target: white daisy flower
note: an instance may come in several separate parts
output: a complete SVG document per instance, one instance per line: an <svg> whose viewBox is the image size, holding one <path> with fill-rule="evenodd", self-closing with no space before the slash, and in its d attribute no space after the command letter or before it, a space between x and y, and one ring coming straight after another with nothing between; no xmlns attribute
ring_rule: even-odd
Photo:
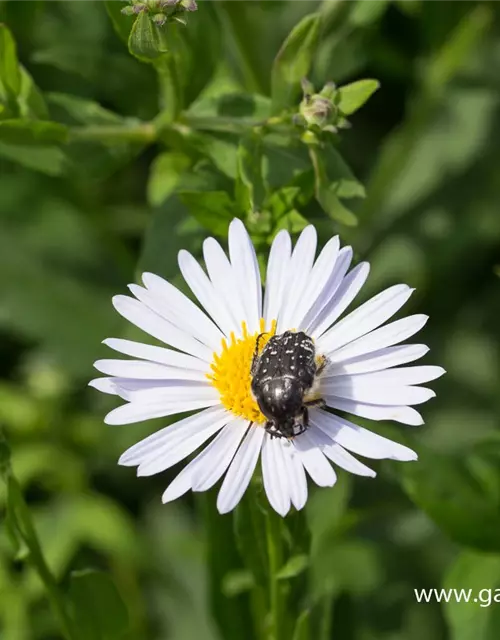
<svg viewBox="0 0 500 640"><path fill-rule="evenodd" d="M134 297L116 296L112 303L123 317L172 349L115 338L103 341L111 348L133 359L100 359L94 366L106 376L89 383L100 391L120 396L127 403L111 411L105 418L107 424L120 425L187 412L195 412L140 441L120 456L119 464L138 467L137 474L144 477L164 471L204 447L164 491L163 502L174 500L189 490L204 492L224 477L216 500L219 513L229 512L238 504L249 484L260 456L264 489L273 508L284 517L292 505L301 510L308 496L307 474L319 486L333 486L337 480L333 464L355 474L375 477L375 472L351 454L373 459L417 460L413 450L367 430L336 414L336 410L375 420L391 420L410 425L422 425L422 416L412 407L433 398L434 391L417 385L439 378L445 371L437 366L401 366L424 356L429 348L422 344L400 345L423 327L428 317L419 314L385 324L407 301L413 290L404 284L391 286L339 320L359 292L369 274L369 263L362 262L349 271L353 253L351 247L340 248L338 237L331 238L315 260L317 236L313 225L304 229L294 247L287 231L279 231L270 249L264 297L254 246L242 222L236 218L229 227L229 258L214 237L204 241L203 250L206 272L188 251L179 252L179 268L200 307L164 279L150 273L143 274L143 286L129 285ZM314 377L300 387L299 410L291 411L292 432L281 433L280 419L273 420L266 402L266 371L281 357L281 373L295 384L304 372L303 349L283 342L283 333L290 331L292 342L307 343L311 359L308 366ZM259 335L253 391L259 382L262 395L252 393L252 365ZM276 399L298 400L296 386L291 397L284 388L278 389ZM281 356L273 344L281 340ZM296 374L293 370L294 363L303 368Z"/></svg>

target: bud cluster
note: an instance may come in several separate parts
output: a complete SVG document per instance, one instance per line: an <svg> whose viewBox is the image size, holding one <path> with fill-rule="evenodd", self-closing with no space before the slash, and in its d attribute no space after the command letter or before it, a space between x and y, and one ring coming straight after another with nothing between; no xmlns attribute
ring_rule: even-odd
<svg viewBox="0 0 500 640"><path fill-rule="evenodd" d="M122 13L129 16L141 13L148 13L157 26L162 26L169 20L174 20L182 24L187 24L183 15L186 12L192 12L197 10L196 0L129 0L130 4L122 9Z"/></svg>
<svg viewBox="0 0 500 640"><path fill-rule="evenodd" d="M345 117L341 112L337 105L338 101L337 97L338 93L336 85L332 82L327 83L319 93L316 93L312 84L309 80L303 78L302 82L303 98L300 104L298 113L294 117L294 122L299 125L304 127L314 134L324 132L337 133L339 128L347 128L349 124Z"/></svg>

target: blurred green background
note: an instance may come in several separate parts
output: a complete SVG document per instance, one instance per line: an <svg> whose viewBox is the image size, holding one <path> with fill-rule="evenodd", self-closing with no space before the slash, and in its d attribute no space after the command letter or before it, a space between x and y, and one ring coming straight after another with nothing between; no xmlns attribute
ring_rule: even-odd
<svg viewBox="0 0 500 640"><path fill-rule="evenodd" d="M309 570L311 606L328 611L330 620L320 637L347 640L493 639L500 636L500 605L416 604L414 587L500 588L500 433L499 426L500 208L500 6L499 2L381 1L323 2L285 1L203 2L189 17L178 73L184 87L183 110L208 98L237 92L269 95L272 62L288 32L308 13L321 11L322 36L309 77L319 87L329 80L342 84L366 77L379 79L382 88L351 118L352 128L341 134L339 150L367 191L367 197L352 204L359 225L347 227L330 218L311 200L288 222L297 230L307 220L316 224L323 242L335 232L355 249L356 260L370 259L373 269L362 298L400 281L418 288L405 313L428 313L431 319L418 339L432 348L425 362L444 366L449 374L432 385L438 396L422 409L426 424L420 428L376 424L366 425L418 450L420 463L375 462L378 479L352 478L341 470L337 487L314 491L306 509L313 538L313 558ZM86 386L93 374L92 362L106 354L102 338L138 336L114 312L110 299L147 268L177 282L176 253L182 247L197 253L206 234L223 234L232 212L206 209L175 194L179 181L188 181L190 190L232 191L237 136L211 134L194 141L195 152L184 154L175 133L152 141L141 127L165 108L155 68L132 57L107 13L112 12L120 29L133 22L102 1L0 1L0 19L14 36L19 60L26 71L24 96L0 109L0 420L11 445L13 469L27 497L49 565L63 585L71 571L91 567L110 572L129 612L128 639L183 640L251 637L243 615L229 633L219 630L208 605L215 598L226 611L237 611L245 597L236 584L241 561L228 533L229 517L214 524L225 538L223 569L209 577L206 525L200 514L213 503L189 496L163 507L160 495L177 469L157 477L137 479L132 470L115 465L122 450L167 421L120 427L105 427L103 417L116 403ZM5 640L47 640L61 637L39 581L30 568L14 556L6 535L0 537L0 639ZM51 120L77 129L68 140L58 140L58 128L13 132L2 126L2 118ZM130 134L115 136L114 127L130 127ZM6 499L0 484L0 510Z"/></svg>

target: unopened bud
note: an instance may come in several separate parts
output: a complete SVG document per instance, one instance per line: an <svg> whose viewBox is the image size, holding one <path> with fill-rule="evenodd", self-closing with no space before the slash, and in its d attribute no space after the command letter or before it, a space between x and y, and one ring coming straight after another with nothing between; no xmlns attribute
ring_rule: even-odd
<svg viewBox="0 0 500 640"><path fill-rule="evenodd" d="M166 15L161 13L156 13L152 18L152 19L156 25L160 27L164 25L165 24L167 20L167 16Z"/></svg>
<svg viewBox="0 0 500 640"><path fill-rule="evenodd" d="M315 94L305 98L300 105L300 113L303 117L308 125L313 125L322 129L330 123L333 115L336 110L331 101L323 97L319 94Z"/></svg>

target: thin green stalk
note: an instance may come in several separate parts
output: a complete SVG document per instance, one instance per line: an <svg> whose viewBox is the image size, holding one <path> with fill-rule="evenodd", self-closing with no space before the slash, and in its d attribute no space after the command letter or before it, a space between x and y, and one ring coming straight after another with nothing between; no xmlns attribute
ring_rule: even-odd
<svg viewBox="0 0 500 640"><path fill-rule="evenodd" d="M333 620L332 611L332 595L328 592L323 598L321 605L320 623L319 636L318 640L330 640L331 636L332 624Z"/></svg>
<svg viewBox="0 0 500 640"><path fill-rule="evenodd" d="M96 125L84 127L75 127L70 129L70 141L91 141L107 143L133 142L146 144L154 142L157 136L157 131L155 126L150 123L141 123L120 126L104 125L102 126Z"/></svg>
<svg viewBox="0 0 500 640"><path fill-rule="evenodd" d="M280 583L277 576L280 569L283 563L283 553L281 533L279 527L279 523L274 513L268 513L266 516L266 533L268 553L269 571L269 578L270 632L269 636L270 640L280 640L283 636L284 608L283 595Z"/></svg>
<svg viewBox="0 0 500 640"><path fill-rule="evenodd" d="M7 472L8 508L8 516L15 534L24 544L28 550L28 560L37 572L46 589L48 597L64 636L68 640L76 640L76 634L62 594L53 575L46 562L32 521L30 512L22 494L21 489L9 468Z"/></svg>

